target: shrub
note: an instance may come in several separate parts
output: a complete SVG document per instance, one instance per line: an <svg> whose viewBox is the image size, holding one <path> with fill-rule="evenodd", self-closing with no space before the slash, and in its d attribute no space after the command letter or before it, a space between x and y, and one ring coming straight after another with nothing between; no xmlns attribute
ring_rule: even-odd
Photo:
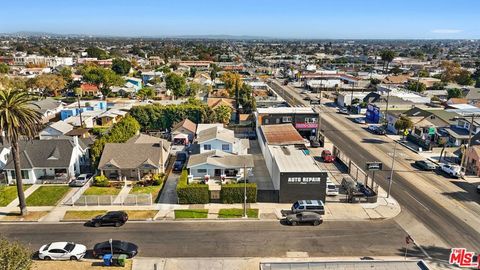
<svg viewBox="0 0 480 270"><path fill-rule="evenodd" d="M164 180L165 175L163 174L154 174L152 177L152 185L158 186L161 185Z"/></svg>
<svg viewBox="0 0 480 270"><path fill-rule="evenodd" d="M180 204L204 204L209 203L209 198L210 198L209 194L208 185L204 184L188 184L188 174L187 170L183 170L178 182L177 187L177 194Z"/></svg>
<svg viewBox="0 0 480 270"><path fill-rule="evenodd" d="M109 187L110 185L110 183L107 177L103 175L99 175L94 178L94 182L93 184L94 186L103 187Z"/></svg>
<svg viewBox="0 0 480 270"><path fill-rule="evenodd" d="M244 202L244 192L245 184L227 184L222 186L220 193L221 203L240 203ZM255 183L246 183L247 202L251 203L255 203L257 198L257 187Z"/></svg>
<svg viewBox="0 0 480 270"><path fill-rule="evenodd" d="M27 270L31 268L32 262L31 255L31 251L27 247L23 245L18 242L12 242L2 237L0 240L0 269L5 270Z"/></svg>

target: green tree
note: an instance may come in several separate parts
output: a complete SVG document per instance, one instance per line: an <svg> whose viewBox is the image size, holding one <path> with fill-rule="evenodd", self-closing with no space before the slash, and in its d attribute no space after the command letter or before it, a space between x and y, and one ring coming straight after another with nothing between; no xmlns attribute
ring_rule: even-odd
<svg viewBox="0 0 480 270"><path fill-rule="evenodd" d="M413 123L410 118L406 117L408 116L401 115L399 119L395 122L394 126L396 130L402 131L407 130L413 128Z"/></svg>
<svg viewBox="0 0 480 270"><path fill-rule="evenodd" d="M21 215L26 215L27 211L22 181L22 177L20 163L20 157L19 140L24 139L31 140L36 136L40 128L41 119L42 117L40 112L34 108L32 95L25 91L6 89L8 90L0 91L0 130L4 131L4 136L0 138L1 143L10 143L15 170L16 182L20 211Z"/></svg>
<svg viewBox="0 0 480 270"><path fill-rule="evenodd" d="M394 66L390 71L390 73L392 73L396 75L398 75L402 73L403 72L399 66Z"/></svg>
<svg viewBox="0 0 480 270"><path fill-rule="evenodd" d="M239 102L241 106L242 104L242 112L245 113L251 113L256 110L256 101L253 95L253 90L249 85L245 84L244 84L240 87L239 92Z"/></svg>
<svg viewBox="0 0 480 270"><path fill-rule="evenodd" d="M428 77L430 76L428 71L423 69L418 71L418 76L421 77Z"/></svg>
<svg viewBox="0 0 480 270"><path fill-rule="evenodd" d="M62 67L59 71L59 75L68 83L70 83L72 81L72 77L73 73L71 68L69 67Z"/></svg>
<svg viewBox="0 0 480 270"><path fill-rule="evenodd" d="M442 82L434 82L432 86L431 85L430 89L435 90L444 90L446 85L446 83Z"/></svg>
<svg viewBox="0 0 480 270"><path fill-rule="evenodd" d="M141 98L142 100L149 99L153 98L155 96L155 92L153 88L149 87L144 87L137 92L137 96Z"/></svg>
<svg viewBox="0 0 480 270"><path fill-rule="evenodd" d="M120 86L125 83L124 79L113 71L109 69L104 68L95 66L87 66L82 69L81 73L83 77L84 81L94 84L98 85L102 89L102 93L107 96L111 86Z"/></svg>
<svg viewBox="0 0 480 270"><path fill-rule="evenodd" d="M113 59L111 68L116 74L121 75L123 76L128 74L129 73L132 66L130 62L127 60L123 59L119 59L115 58L117 59Z"/></svg>
<svg viewBox="0 0 480 270"><path fill-rule="evenodd" d="M57 96L59 95L59 91L65 89L67 83L62 76L54 74L42 74L35 77L34 82L34 86L41 89L46 90L50 95Z"/></svg>
<svg viewBox="0 0 480 270"><path fill-rule="evenodd" d="M475 83L475 81L473 80L469 71L465 69L461 69L455 78L455 81L460 85L471 85Z"/></svg>
<svg viewBox="0 0 480 270"><path fill-rule="evenodd" d="M27 270L31 269L32 262L31 255L31 251L26 247L18 242L11 242L4 238L0 238L0 270Z"/></svg>
<svg viewBox="0 0 480 270"><path fill-rule="evenodd" d="M166 88L172 91L175 97L184 97L186 94L186 82L185 78L181 76L174 73L170 73L165 77L166 87Z"/></svg>
<svg viewBox="0 0 480 270"><path fill-rule="evenodd" d="M453 98L459 98L463 97L463 94L461 89L456 88L452 88L447 90L447 97L448 99Z"/></svg>
<svg viewBox="0 0 480 270"><path fill-rule="evenodd" d="M461 68L460 64L457 63L452 61L442 61L440 67L444 69L444 71L441 75L441 80L444 82L451 82L455 80L455 79L459 74L461 70Z"/></svg>
<svg viewBox="0 0 480 270"><path fill-rule="evenodd" d="M231 117L232 109L229 107L225 105L220 105L214 109L215 115L216 113L216 118L217 122L219 122L225 124L225 125L229 123Z"/></svg>
<svg viewBox="0 0 480 270"><path fill-rule="evenodd" d="M195 67L191 67L193 68L190 68L190 72L189 77L195 78L194 77L196 76L197 70Z"/></svg>
<svg viewBox="0 0 480 270"><path fill-rule="evenodd" d="M91 57L99 59L108 59L109 57L108 53L104 50L101 49L97 47L90 47L86 49L86 51L89 57Z"/></svg>
<svg viewBox="0 0 480 270"><path fill-rule="evenodd" d="M396 55L396 54L394 51L390 50L383 50L380 55L382 60L384 63L384 68L385 68L384 72L387 73L388 73L389 64L392 62Z"/></svg>
<svg viewBox="0 0 480 270"><path fill-rule="evenodd" d="M426 85L423 83L416 81L410 81L409 83L408 81L406 88L411 91L420 92L420 93L425 91L426 89Z"/></svg>
<svg viewBox="0 0 480 270"><path fill-rule="evenodd" d="M8 65L4 63L0 63L0 74L6 74L8 73L10 69Z"/></svg>

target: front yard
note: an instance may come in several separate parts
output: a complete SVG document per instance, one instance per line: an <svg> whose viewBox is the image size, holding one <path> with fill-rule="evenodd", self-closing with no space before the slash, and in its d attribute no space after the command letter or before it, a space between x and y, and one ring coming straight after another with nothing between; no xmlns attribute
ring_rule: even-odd
<svg viewBox="0 0 480 270"><path fill-rule="evenodd" d="M53 186L48 186L41 186L30 195L26 200L27 206L54 206L72 189L68 186L52 185Z"/></svg>
<svg viewBox="0 0 480 270"><path fill-rule="evenodd" d="M162 185L152 186L134 186L131 190L129 194L151 194L152 196L152 201L155 202L158 200L160 194L159 193L163 185L162 183Z"/></svg>
<svg viewBox="0 0 480 270"><path fill-rule="evenodd" d="M82 194L85 195L117 195L120 193L121 189L122 188L110 187L103 187L91 186Z"/></svg>
<svg viewBox="0 0 480 270"><path fill-rule="evenodd" d="M218 218L242 218L244 213L244 210L240 208L230 208L226 209L220 209L218 214ZM258 218L258 209L247 208L247 214L248 218Z"/></svg>
<svg viewBox="0 0 480 270"><path fill-rule="evenodd" d="M28 211L27 215L23 216L21 216L19 212L14 212L8 213L0 220L4 221L37 221L43 217L47 214L48 214L48 211Z"/></svg>
<svg viewBox="0 0 480 270"><path fill-rule="evenodd" d="M15 199L17 198L17 189L15 185L11 186L1 186L0 189L0 207L2 207L6 206L10 203ZM24 191L30 187L32 185L24 185L23 187Z"/></svg>
<svg viewBox="0 0 480 270"><path fill-rule="evenodd" d="M181 210L174 210L175 218L176 219L188 219L203 218L207 218L208 216L208 209L183 209Z"/></svg>

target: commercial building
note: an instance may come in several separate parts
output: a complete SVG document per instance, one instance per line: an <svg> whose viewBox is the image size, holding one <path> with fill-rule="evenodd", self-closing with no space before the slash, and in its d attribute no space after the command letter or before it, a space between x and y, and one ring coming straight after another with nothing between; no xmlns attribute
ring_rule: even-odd
<svg viewBox="0 0 480 270"><path fill-rule="evenodd" d="M319 118L319 114L309 107L275 107L273 108L258 108L256 112L255 112L257 128L261 126L281 124L289 123L295 128L302 137L308 138L311 136L316 136L318 131L319 124L318 123Z"/></svg>
<svg viewBox="0 0 480 270"><path fill-rule="evenodd" d="M269 173L272 179L274 190L272 191L276 196L279 203L291 203L298 200L311 199L315 199L325 201L326 193L326 188L327 172L321 170L307 150L302 137L292 125L288 124L281 124L277 125L267 125L257 128L258 138L259 144Z"/></svg>

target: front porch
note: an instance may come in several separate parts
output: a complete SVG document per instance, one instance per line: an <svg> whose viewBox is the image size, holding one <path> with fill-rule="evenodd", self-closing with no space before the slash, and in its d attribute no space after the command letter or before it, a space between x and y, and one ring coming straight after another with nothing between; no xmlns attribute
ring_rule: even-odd
<svg viewBox="0 0 480 270"><path fill-rule="evenodd" d="M245 168L230 168L226 169L222 168L213 168L211 169L189 169L188 182L189 184L194 183L214 183L221 184L236 183L239 181L244 179L244 175ZM248 177L252 175L252 168L246 168L246 172L247 180L248 182Z"/></svg>
<svg viewBox="0 0 480 270"><path fill-rule="evenodd" d="M133 181L150 180L153 175L156 174L160 173L159 169L103 169L105 170L101 170L101 174L104 175L111 180L125 181L125 180L129 181Z"/></svg>

